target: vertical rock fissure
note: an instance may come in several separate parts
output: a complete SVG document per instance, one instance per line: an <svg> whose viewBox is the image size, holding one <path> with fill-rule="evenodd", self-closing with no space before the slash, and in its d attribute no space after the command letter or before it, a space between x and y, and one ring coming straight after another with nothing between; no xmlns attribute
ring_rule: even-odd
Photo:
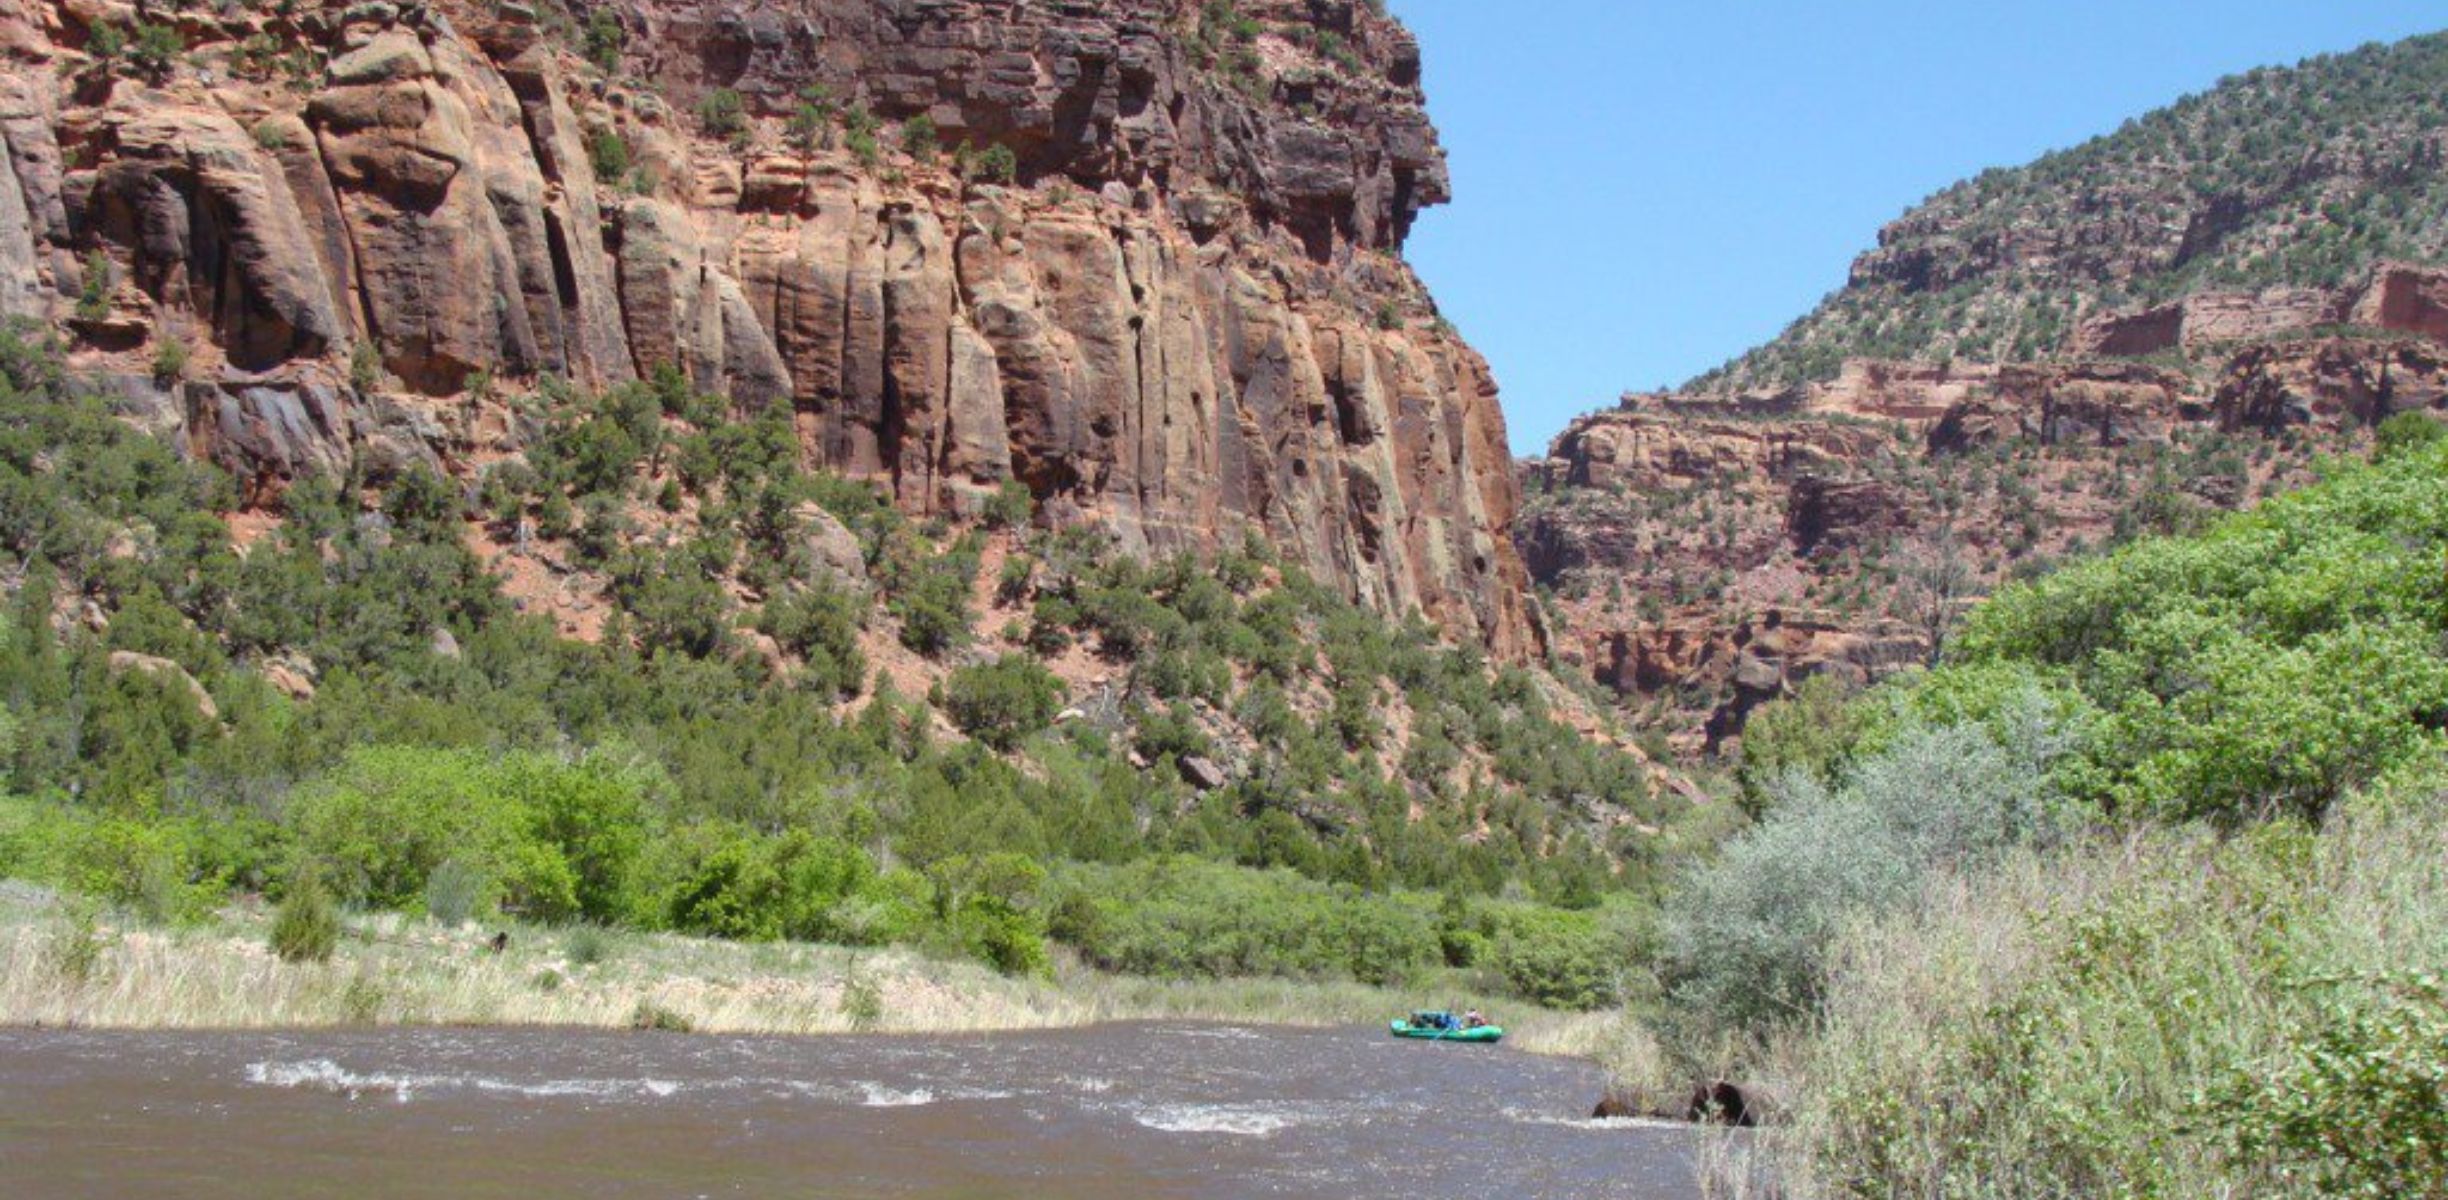
<svg viewBox="0 0 2448 1200"><path fill-rule="evenodd" d="M369 290L363 283L368 267L352 222L347 219L346 197L335 176L320 131L308 126L310 146L320 167L320 174L330 187L334 212L338 215L337 226L350 260L351 274L354 280L352 306L358 319L359 337L379 345L380 332Z"/></svg>

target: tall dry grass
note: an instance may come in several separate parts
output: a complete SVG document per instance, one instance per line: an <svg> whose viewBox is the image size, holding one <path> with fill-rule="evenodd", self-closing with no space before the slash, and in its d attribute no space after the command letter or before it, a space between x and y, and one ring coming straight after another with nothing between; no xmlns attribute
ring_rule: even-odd
<svg viewBox="0 0 2448 1200"><path fill-rule="evenodd" d="M1058 992L964 964L929 960L909 953L808 946L751 946L658 936L584 933L611 943L598 962L571 952L572 931L516 928L504 953L493 953L483 930L446 931L388 916L353 920L327 963L284 963L267 948L260 915L234 914L209 927L176 931L105 922L89 927L64 913L30 914L20 910L0 919L0 1022L100 1027L235 1028L385 1024L621 1026L645 1007L681 1015L692 1028L712 1032L819 1033L854 1030L966 1030L1028 1028L1072 1024L1084 1019L1087 1007ZM874 989L876 1015L865 1021L850 999L854 985Z"/></svg>
<svg viewBox="0 0 2448 1200"><path fill-rule="evenodd" d="M2237 1152L2230 1113L2209 1100L2239 1081L2257 1079L2321 1016L2320 983L2448 967L2448 817L2430 803L2352 807L2323 832L2276 825L2232 838L2165 830L2055 853L2018 855L1992 871L1936 875L1914 907L1841 938L1820 1024L1794 1028L1755 1049L1755 1070L1789 1075L1799 1102L1795 1122L1752 1141L1715 1145L1703 1159L1713 1196L2288 1196L2317 1194L2274 1162Z"/></svg>
<svg viewBox="0 0 2448 1200"><path fill-rule="evenodd" d="M1415 1005L1417 997L1385 987L1272 979L1169 981L1105 974L1064 961L1053 979L1009 978L966 960L942 960L901 949L860 949L792 943L751 944L580 928L512 927L506 950L492 952L487 928L444 929L394 914L351 917L329 963L284 963L267 947L268 914L233 908L207 927L171 930L86 914L67 904L0 894L0 1024L141 1028L246 1028L402 1024L622 1027L646 1013L669 1014L696 1031L725 1033L958 1032L1064 1027L1134 1019L1180 1019L1305 1026L1374 1024ZM1515 1044L1532 1052L1603 1059L1624 1036L1612 1014L1564 1014L1470 995L1459 999L1503 1016Z"/></svg>

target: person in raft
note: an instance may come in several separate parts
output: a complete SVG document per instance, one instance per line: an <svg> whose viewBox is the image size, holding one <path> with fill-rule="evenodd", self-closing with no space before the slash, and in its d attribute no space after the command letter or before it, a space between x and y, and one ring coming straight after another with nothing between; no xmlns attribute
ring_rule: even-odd
<svg viewBox="0 0 2448 1200"><path fill-rule="evenodd" d="M1481 1013L1474 1008L1468 1011L1463 1020L1463 1029L1474 1029L1483 1027L1488 1023Z"/></svg>

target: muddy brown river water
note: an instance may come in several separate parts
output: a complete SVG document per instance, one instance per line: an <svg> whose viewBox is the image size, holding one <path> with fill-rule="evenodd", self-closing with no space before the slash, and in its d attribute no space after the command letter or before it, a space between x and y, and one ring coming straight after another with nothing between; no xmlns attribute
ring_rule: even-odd
<svg viewBox="0 0 2448 1200"><path fill-rule="evenodd" d="M497 1197L1082 1197L1623 1197L1674 1200L1695 1195L1685 1130L1583 1119L1601 1081L1591 1067L1496 1048L1395 1041L1380 1030L1298 1031L1158 1023L1010 1035L785 1039L557 1031L402 1030L292 1033L141 1033L0 1031L0 1194L14 1200L46 1198Z"/></svg>

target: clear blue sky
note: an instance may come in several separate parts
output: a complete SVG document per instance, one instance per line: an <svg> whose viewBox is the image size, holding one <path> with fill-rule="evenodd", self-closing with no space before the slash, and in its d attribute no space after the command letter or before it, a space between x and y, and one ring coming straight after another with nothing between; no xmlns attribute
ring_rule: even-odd
<svg viewBox="0 0 2448 1200"><path fill-rule="evenodd" d="M1409 252L1446 314L1494 364L1517 452L1538 452L1572 415L1610 404L1621 391L1680 382L1771 336L1834 288L1882 224L1953 180L2078 142L2241 70L2448 27L2448 7L2412 0L2073 0L1990 3L1894 0L1390 0L1422 41L1430 109L1449 149L1457 200L1422 217Z"/></svg>

